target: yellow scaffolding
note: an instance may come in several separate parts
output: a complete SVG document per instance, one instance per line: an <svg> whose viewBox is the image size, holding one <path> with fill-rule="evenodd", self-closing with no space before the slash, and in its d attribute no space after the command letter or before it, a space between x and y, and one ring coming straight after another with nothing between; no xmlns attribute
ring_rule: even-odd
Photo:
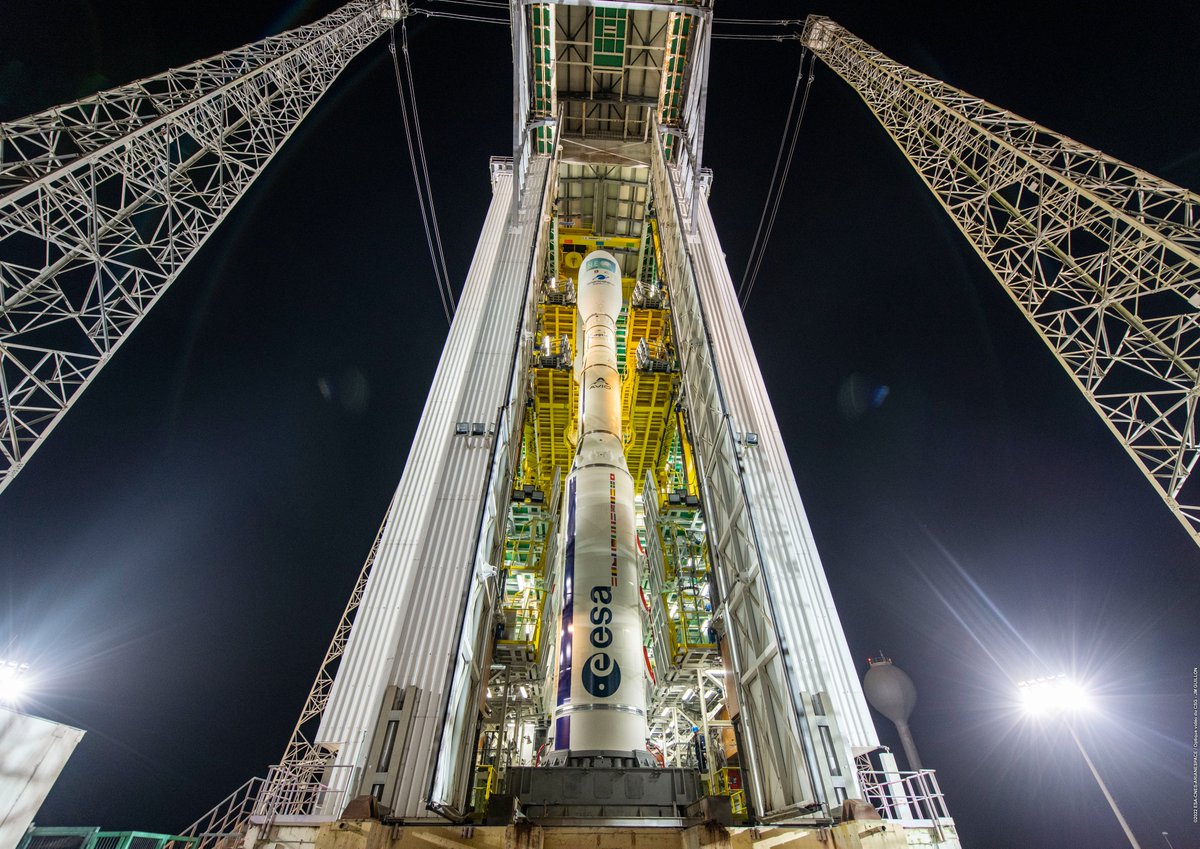
<svg viewBox="0 0 1200 849"><path fill-rule="evenodd" d="M558 234L559 268L564 270L568 276L574 277L583 257L588 253L596 249L636 252L640 247L640 238L635 238L594 235L589 228L569 225L577 222L561 219Z"/></svg>
<svg viewBox="0 0 1200 849"><path fill-rule="evenodd" d="M647 373L635 371L625 381L623 388L623 430L627 435L625 450L629 470L635 482L643 481L647 471L655 469L656 463L661 453L661 445L671 417L672 404L677 386L677 375L659 372Z"/></svg>
<svg viewBox="0 0 1200 849"><path fill-rule="evenodd" d="M726 767L717 771L714 775L714 780L712 790L712 795L730 797L732 810L735 815L742 816L746 814L745 792L742 784L741 771L738 767Z"/></svg>
<svg viewBox="0 0 1200 849"><path fill-rule="evenodd" d="M492 794L496 769L490 765L480 765L476 769L472 790L471 803L471 810L477 814L485 814L488 800Z"/></svg>
<svg viewBox="0 0 1200 849"><path fill-rule="evenodd" d="M574 455L577 436L576 412L578 397L578 389L570 371L552 368L534 368L532 372L532 392L534 404L532 411L536 441L538 483L545 489L553 478L555 467L561 469L564 477L570 470Z"/></svg>
<svg viewBox="0 0 1200 849"><path fill-rule="evenodd" d="M517 578L526 577L530 584L514 591L507 587L503 607L503 629L496 645L496 659L510 664L530 663L536 660L541 638L541 610L544 594L535 576L517 574Z"/></svg>

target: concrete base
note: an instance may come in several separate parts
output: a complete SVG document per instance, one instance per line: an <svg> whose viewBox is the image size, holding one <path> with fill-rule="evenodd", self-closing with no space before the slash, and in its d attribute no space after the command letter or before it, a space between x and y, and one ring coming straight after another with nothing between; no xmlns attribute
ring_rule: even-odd
<svg viewBox="0 0 1200 849"><path fill-rule="evenodd" d="M961 849L952 821L943 822L940 843L932 826L879 820L846 822L823 828L726 828L713 824L685 827L545 827L527 822L502 827L422 826L388 826L373 820L345 820L313 826L274 826L263 832L255 827L247 836L243 849L906 849L913 845L937 847L941 849Z"/></svg>

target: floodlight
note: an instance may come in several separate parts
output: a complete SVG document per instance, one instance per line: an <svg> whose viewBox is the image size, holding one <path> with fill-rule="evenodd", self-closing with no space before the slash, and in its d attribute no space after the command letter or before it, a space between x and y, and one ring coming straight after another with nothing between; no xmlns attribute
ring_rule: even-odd
<svg viewBox="0 0 1200 849"><path fill-rule="evenodd" d="M1104 782L1069 718L1070 714L1076 714L1090 709L1091 705L1087 692L1080 686L1063 675L1020 681L1017 685L1022 703L1027 713L1037 715L1047 714L1061 717L1063 725L1070 735L1101 790L1133 849L1141 849L1127 822L1117 806L1115 799Z"/></svg>
<svg viewBox="0 0 1200 849"><path fill-rule="evenodd" d="M28 664L20 664L13 661L0 660L0 703L15 703L26 693L27 682L23 674L29 669Z"/></svg>
<svg viewBox="0 0 1200 849"><path fill-rule="evenodd" d="M1019 682L1017 685L1023 707L1028 714L1057 714L1082 712L1091 709L1090 697L1084 688L1064 676L1045 677Z"/></svg>

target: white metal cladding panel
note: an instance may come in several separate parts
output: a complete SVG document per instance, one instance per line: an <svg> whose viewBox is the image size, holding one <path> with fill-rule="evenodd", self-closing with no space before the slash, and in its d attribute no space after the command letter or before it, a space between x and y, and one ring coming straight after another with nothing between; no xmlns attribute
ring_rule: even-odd
<svg viewBox="0 0 1200 849"><path fill-rule="evenodd" d="M875 746L878 741L800 496L793 472L735 294L706 199L699 204L698 237L692 246L700 293L708 319L714 354L735 432L757 432L760 442L742 450L743 475L763 558L763 566L774 597L778 631L795 683L808 693L828 692L837 722L848 747Z"/></svg>
<svg viewBox="0 0 1200 849"><path fill-rule="evenodd" d="M416 733L408 740L392 806L394 816L416 817L426 814L425 799L430 787L430 769L441 739L444 699L460 634L467 588L476 569L488 565L474 562L494 433L483 436L454 437L440 474L439 492L416 567L414 590L404 602L408 615L401 618L396 669L392 681L402 689L414 685L433 695L435 711L418 717ZM528 285L546 172L546 159L537 159L528 167L518 223L506 227L494 262L484 310L470 354L465 363L466 379L454 419L445 424L449 431L457 420L483 422L493 432L501 406L506 404L513 359L521 337L521 317ZM438 486L439 480L429 480L427 486Z"/></svg>
<svg viewBox="0 0 1200 849"><path fill-rule="evenodd" d="M18 845L77 745L84 735L83 730L0 707L0 849L12 849Z"/></svg>
<svg viewBox="0 0 1200 849"><path fill-rule="evenodd" d="M487 487L478 520L473 576L459 606L461 626L452 676L447 680L444 719L428 804L432 808L448 815L462 814L467 810L472 784L480 684L487 677L486 663L493 639L494 607L499 595L494 560L500 549L510 496L512 475L520 456L522 415L527 391L525 377L531 351L541 268L537 260L548 255L552 190L557 186L547 177L556 162L541 157L531 163L516 225L509 230L511 240L496 263L494 301L497 312L494 335L485 327L483 336L492 342L481 346L489 369L493 367L507 375L501 395L503 411L498 410Z"/></svg>
<svg viewBox="0 0 1200 849"><path fill-rule="evenodd" d="M495 173L493 196L453 323L396 493L391 504L376 558L316 740L339 745L338 764L360 764L382 702L385 687L393 679L399 649L398 634L406 619L419 608L413 605L416 559L422 541L426 540L438 488L430 482L443 481L449 447L455 439L454 427L471 356L485 310L496 257L507 223L511 200L511 172Z"/></svg>

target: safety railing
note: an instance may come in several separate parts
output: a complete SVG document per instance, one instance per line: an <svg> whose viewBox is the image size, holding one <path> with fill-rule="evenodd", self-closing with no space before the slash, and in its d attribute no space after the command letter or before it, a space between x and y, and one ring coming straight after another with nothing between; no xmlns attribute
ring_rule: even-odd
<svg viewBox="0 0 1200 849"><path fill-rule="evenodd" d="M69 827L35 827L30 829L18 843L18 849L189 849L199 843L195 838L135 831L119 832L102 831L94 827L73 828Z"/></svg>
<svg viewBox="0 0 1200 849"><path fill-rule="evenodd" d="M911 772L892 772L860 770L858 776L866 799L880 814L883 819L909 822L916 825L928 825L941 834L943 826L953 822L934 771L926 770Z"/></svg>
<svg viewBox="0 0 1200 849"><path fill-rule="evenodd" d="M246 782L182 832L181 838L191 842L187 849L215 849L239 845L246 834L249 826L251 813L266 781L259 776Z"/></svg>
<svg viewBox="0 0 1200 849"><path fill-rule="evenodd" d="M338 818L349 801L354 769L350 764L336 765L315 761L309 764L289 765L285 768L278 766L272 767L261 791L255 801L251 813L254 821L270 822L281 816L295 817Z"/></svg>

